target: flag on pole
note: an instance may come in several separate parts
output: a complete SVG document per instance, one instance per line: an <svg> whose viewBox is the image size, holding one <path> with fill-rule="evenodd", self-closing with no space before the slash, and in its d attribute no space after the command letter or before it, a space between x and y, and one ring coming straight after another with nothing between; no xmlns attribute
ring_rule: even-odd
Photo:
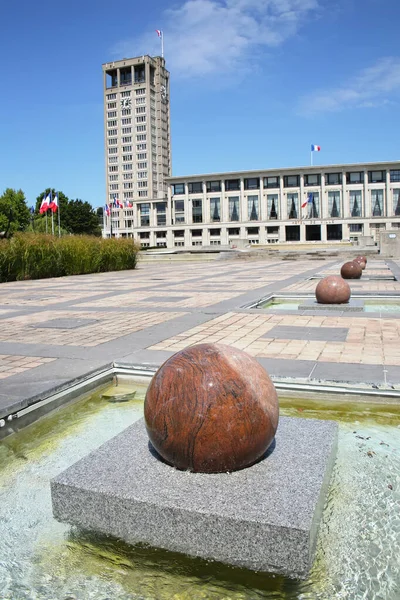
<svg viewBox="0 0 400 600"><path fill-rule="evenodd" d="M40 215L41 214L45 213L48 209L49 207L47 199L48 199L48 196L44 196L41 203L39 211Z"/></svg>
<svg viewBox="0 0 400 600"><path fill-rule="evenodd" d="M307 204L309 204L313 202L313 194L311 193L309 193L306 200L302 203L301 208L303 208L307 206Z"/></svg>
<svg viewBox="0 0 400 600"><path fill-rule="evenodd" d="M29 208L31 214L34 214L35 210L34 206L31 206L30 209Z"/></svg>
<svg viewBox="0 0 400 600"><path fill-rule="evenodd" d="M159 39L160 37L161 45L161 57L164 58L164 38L163 31L158 29L155 30L158 36Z"/></svg>
<svg viewBox="0 0 400 600"><path fill-rule="evenodd" d="M106 215L106 216L110 216L110 208L108 204L106 204L104 210L104 211Z"/></svg>
<svg viewBox="0 0 400 600"><path fill-rule="evenodd" d="M58 207L58 193L56 193L54 197L51 201L49 205L49 207L52 211L54 213L57 211Z"/></svg>
<svg viewBox="0 0 400 600"><path fill-rule="evenodd" d="M116 195L114 197L114 207L119 208L123 208L123 206L122 202L118 199Z"/></svg>
<svg viewBox="0 0 400 600"><path fill-rule="evenodd" d="M311 152L317 151L315 152L317 152L321 151L321 147L318 145L311 145Z"/></svg>

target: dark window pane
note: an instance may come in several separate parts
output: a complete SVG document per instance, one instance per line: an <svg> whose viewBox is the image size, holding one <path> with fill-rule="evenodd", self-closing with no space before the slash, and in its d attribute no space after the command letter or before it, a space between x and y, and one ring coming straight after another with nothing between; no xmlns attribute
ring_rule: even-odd
<svg viewBox="0 0 400 600"><path fill-rule="evenodd" d="M173 187L173 195L184 194L185 192L185 184L183 183L177 183L179 184L175 184L171 187Z"/></svg>
<svg viewBox="0 0 400 600"><path fill-rule="evenodd" d="M228 191L235 191L240 190L240 180L238 179L233 179L229 180L225 180L225 190Z"/></svg>
<svg viewBox="0 0 400 600"><path fill-rule="evenodd" d="M393 182L400 182L400 170L391 170L390 173L390 181Z"/></svg>
<svg viewBox="0 0 400 600"><path fill-rule="evenodd" d="M347 174L347 183L352 184L364 183L364 176L363 172L350 172L348 173Z"/></svg>
<svg viewBox="0 0 400 600"><path fill-rule="evenodd" d="M386 172L384 171L369 171L368 174L368 179L369 183L385 182L385 176Z"/></svg>
<svg viewBox="0 0 400 600"><path fill-rule="evenodd" d="M277 176L272 176L270 177L265 177L264 180L264 187L267 188L277 188L280 186L279 177Z"/></svg>
<svg viewBox="0 0 400 600"><path fill-rule="evenodd" d="M206 188L207 192L217 192L221 191L221 181L207 181L206 184Z"/></svg>
<svg viewBox="0 0 400 600"><path fill-rule="evenodd" d="M284 187L298 187L299 185L299 177L298 175L294 175L292 176L284 176Z"/></svg>
<svg viewBox="0 0 400 600"><path fill-rule="evenodd" d="M202 223L202 199L192 200L192 219L193 223Z"/></svg>
<svg viewBox="0 0 400 600"><path fill-rule="evenodd" d="M307 186L315 186L320 185L320 175L318 174L311 174L309 175L305 175L304 178L304 185Z"/></svg>
<svg viewBox="0 0 400 600"><path fill-rule="evenodd" d="M326 185L338 185L342 183L342 174L340 173L329 173L327 174L326 175Z"/></svg>
<svg viewBox="0 0 400 600"><path fill-rule="evenodd" d="M202 182L192 182L188 183L188 192L191 193L202 193L203 191L203 186Z"/></svg>
<svg viewBox="0 0 400 600"><path fill-rule="evenodd" d="M211 222L219 222L220 220L220 200L219 196L214 198L210 198L210 218Z"/></svg>
<svg viewBox="0 0 400 600"><path fill-rule="evenodd" d="M259 189L260 185L260 179L258 178L245 178L244 181L244 189L246 190Z"/></svg>

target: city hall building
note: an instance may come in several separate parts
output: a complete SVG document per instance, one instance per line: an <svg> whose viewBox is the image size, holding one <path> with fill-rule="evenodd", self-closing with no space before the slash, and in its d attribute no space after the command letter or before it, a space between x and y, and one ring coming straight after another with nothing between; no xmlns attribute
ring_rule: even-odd
<svg viewBox="0 0 400 600"><path fill-rule="evenodd" d="M103 237L134 237L145 247L182 248L237 245L245 243L257 245L291 242L338 242L342 240L356 241L360 236L370 236L378 245L380 232L400 228L400 162L361 163L204 174L179 177L171 177L170 117L169 104L169 76L163 58L145 56L103 65L104 81L104 107L107 202L110 206L110 216L104 215Z"/></svg>

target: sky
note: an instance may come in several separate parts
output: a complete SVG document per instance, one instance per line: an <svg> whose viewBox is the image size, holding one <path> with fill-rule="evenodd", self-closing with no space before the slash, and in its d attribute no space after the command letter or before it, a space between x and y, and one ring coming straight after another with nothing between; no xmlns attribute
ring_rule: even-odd
<svg viewBox="0 0 400 600"><path fill-rule="evenodd" d="M310 164L310 144L321 145L321 152L314 154L314 164L349 163L400 160L397 135L400 119L400 47L398 37L400 6L399 0L149 0L145 2L121 0L38 0L2 1L0 7L1 96L0 100L0 194L8 187L24 190L29 206L47 186L61 190L70 198L80 198L96 207L105 203L102 63L145 54L160 55L160 44L155 29L164 31L166 65L171 74L172 175L299 166Z"/></svg>

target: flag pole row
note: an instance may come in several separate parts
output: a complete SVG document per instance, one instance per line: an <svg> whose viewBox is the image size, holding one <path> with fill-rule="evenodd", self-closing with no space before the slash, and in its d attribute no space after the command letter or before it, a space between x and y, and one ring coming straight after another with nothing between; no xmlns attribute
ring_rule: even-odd
<svg viewBox="0 0 400 600"><path fill-rule="evenodd" d="M54 213L58 211L58 233L59 237L61 236L60 221L59 193L60 192L56 192L53 197L52 191L51 191L44 195L39 209L39 213L42 214L44 213L46 217L46 233L48 233L48 225L47 214L50 209L51 213L51 217L52 233L54 236Z"/></svg>

